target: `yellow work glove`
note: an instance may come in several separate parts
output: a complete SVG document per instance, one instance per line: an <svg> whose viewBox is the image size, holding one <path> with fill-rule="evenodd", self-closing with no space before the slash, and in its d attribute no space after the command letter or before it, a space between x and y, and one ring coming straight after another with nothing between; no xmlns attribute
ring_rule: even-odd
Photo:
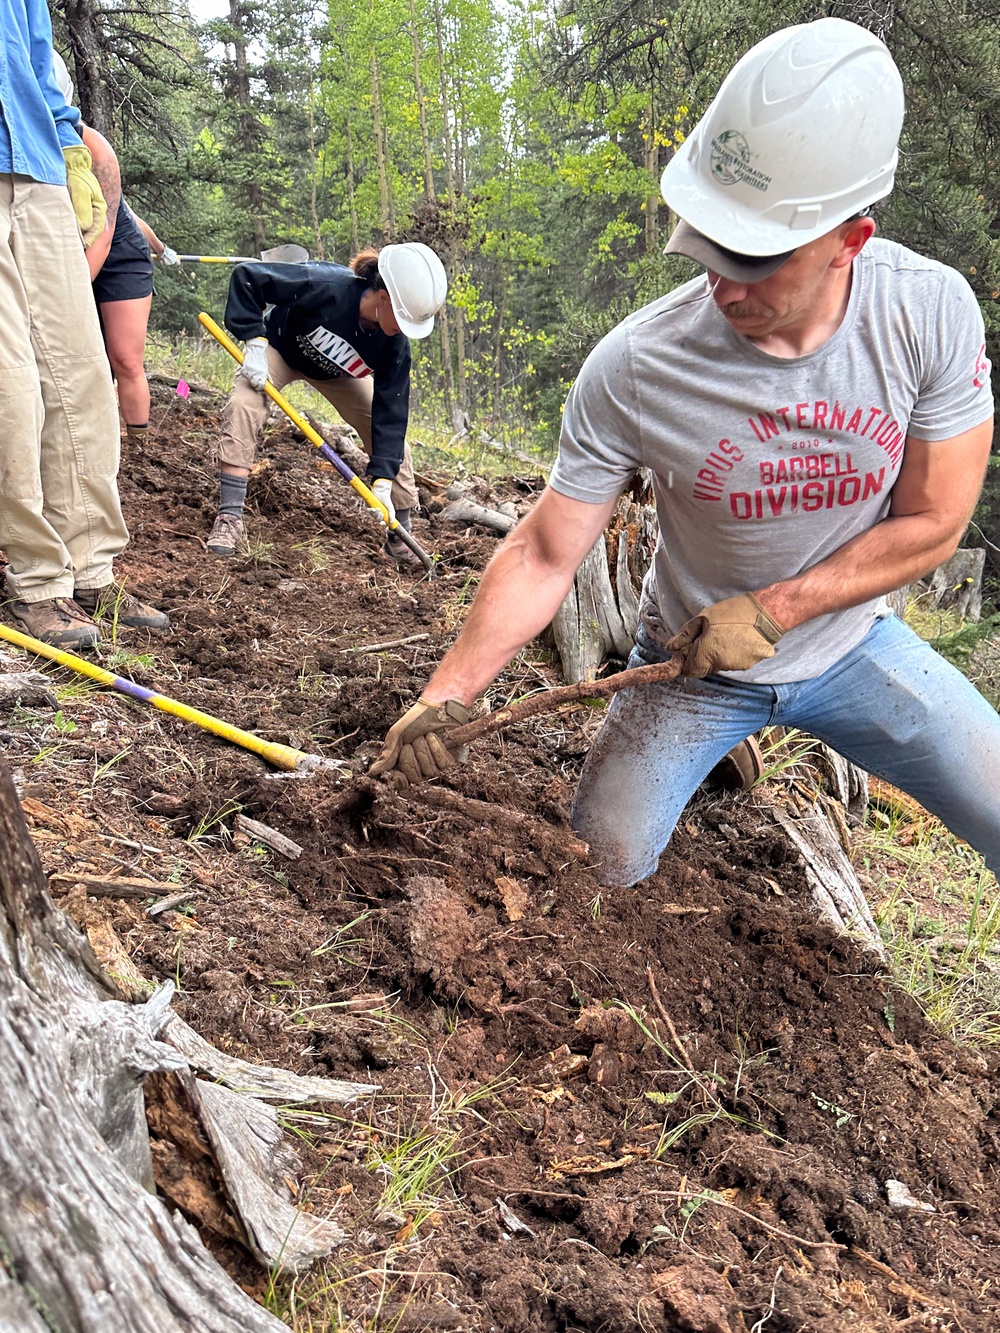
<svg viewBox="0 0 1000 1333"><path fill-rule="evenodd" d="M442 734L469 721L471 713L459 700L450 699L442 703L432 703L421 698L388 732L380 755L369 771L372 776L386 776L399 791L409 785L440 776L458 762L464 762L467 751L463 749L456 753L443 743Z"/></svg>
<svg viewBox="0 0 1000 1333"><path fill-rule="evenodd" d="M63 151L66 167L68 189L85 248L87 248L102 235L107 223L107 205L92 167L91 152L81 143L77 146L65 147Z"/></svg>
<svg viewBox="0 0 1000 1333"><path fill-rule="evenodd" d="M715 603L688 621L667 643L669 650L684 653L683 674L698 678L724 671L745 671L760 661L774 656L776 644L786 631L761 606L753 594L747 593Z"/></svg>

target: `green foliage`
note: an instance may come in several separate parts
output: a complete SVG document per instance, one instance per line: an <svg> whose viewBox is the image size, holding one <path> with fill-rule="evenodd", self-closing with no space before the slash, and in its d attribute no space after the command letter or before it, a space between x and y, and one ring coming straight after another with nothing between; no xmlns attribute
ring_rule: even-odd
<svg viewBox="0 0 1000 1333"><path fill-rule="evenodd" d="M128 198L174 248L187 253L253 253L265 245L299 241L315 256L345 262L360 245L410 238L425 240L441 252L450 276L449 301L434 335L415 349L414 407L423 427L451 438L468 431L520 450L554 443L565 396L590 348L623 316L698 272L688 261L661 253L673 220L658 197L658 178L739 55L768 31L830 11L873 28L886 39L903 73L909 104L895 192L878 210L881 231L962 271L982 301L990 359L1000 363L1000 203L995 182L1000 151L1000 31L985 0L964 3L960 21L940 0L919 0L906 11L844 0L829 6L753 0L722 8L715 0L682 0L669 7L645 0L327 0L324 6L289 0L264 8L230 0L228 16L200 26L162 0L110 0L99 8L54 0L57 44L67 52L96 42ZM198 309L223 310L230 270L219 265L158 272L152 325L163 332L194 331ZM976 519L989 542L1000 524L1000 464L994 459Z"/></svg>

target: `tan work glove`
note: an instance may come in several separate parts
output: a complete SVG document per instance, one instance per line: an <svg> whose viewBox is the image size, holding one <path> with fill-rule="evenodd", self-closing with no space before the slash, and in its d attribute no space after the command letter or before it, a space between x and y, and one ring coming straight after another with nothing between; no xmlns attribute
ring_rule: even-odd
<svg viewBox="0 0 1000 1333"><path fill-rule="evenodd" d="M103 234L107 223L107 205L93 170L91 152L83 145L63 148L67 177L67 186L86 249Z"/></svg>
<svg viewBox="0 0 1000 1333"><path fill-rule="evenodd" d="M421 698L388 732L380 755L369 771L372 776L385 775L400 791L409 785L440 776L458 762L464 762L468 750L450 751L442 741L442 734L469 721L471 713L459 700L450 699L441 704L429 702Z"/></svg>
<svg viewBox="0 0 1000 1333"><path fill-rule="evenodd" d="M786 631L761 606L753 594L747 593L715 603L687 622L667 643L668 649L686 654L682 674L699 678L722 671L744 671L760 661L774 656L776 644Z"/></svg>

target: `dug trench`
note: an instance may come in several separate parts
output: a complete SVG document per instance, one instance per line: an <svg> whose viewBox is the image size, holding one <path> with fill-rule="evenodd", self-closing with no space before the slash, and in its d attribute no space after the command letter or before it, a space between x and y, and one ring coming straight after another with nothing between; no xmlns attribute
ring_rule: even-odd
<svg viewBox="0 0 1000 1333"><path fill-rule="evenodd" d="M536 720L483 741L447 784L459 799L436 806L371 782L273 775L253 756L129 701L94 692L65 695L57 756L39 763L39 722L15 715L1 735L58 901L102 944L115 939L149 981L176 980L178 1012L210 1042L245 1059L380 1085L370 1102L317 1123L294 1121L305 1175L293 1184L304 1209L337 1217L350 1239L319 1272L290 1284L255 1269L198 1150L151 1087L149 1101L159 1182L244 1286L301 1329L465 1329L496 1333L713 1333L925 1329L986 1333L1000 1326L996 1059L941 1037L870 955L812 918L798 861L751 798L698 795L654 876L634 890L602 891L566 819L575 778L599 718L591 708ZM121 565L131 588L169 611L174 629L166 639L123 630L113 645L116 670L246 729L342 761L374 754L383 731L415 697L455 633L497 537L444 525L433 477L415 535L441 559L433 582L399 569L382 554L379 530L349 491L289 428L272 425L251 488L248 552L218 560L203 548L216 494L210 455L221 403L205 392L184 400L159 387L147 445L123 460L122 497L134 540ZM73 875L143 877L197 890L189 905L149 918L142 903L92 895ZM548 653L533 645L500 676L487 701L494 706L559 679ZM287 860L232 830L237 812L270 825L303 848ZM528 504L540 477L470 483L481 502ZM903 1182L912 1206L892 1208L887 1182Z"/></svg>

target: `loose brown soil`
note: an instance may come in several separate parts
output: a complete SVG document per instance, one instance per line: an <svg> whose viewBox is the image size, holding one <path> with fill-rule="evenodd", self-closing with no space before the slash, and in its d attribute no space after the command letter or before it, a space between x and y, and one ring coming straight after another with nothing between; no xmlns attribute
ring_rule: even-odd
<svg viewBox="0 0 1000 1333"><path fill-rule="evenodd" d="M192 912L146 918L143 904L63 892L63 904L99 938L112 928L146 978L178 981L177 1009L208 1040L247 1059L380 1085L373 1098L302 1139L304 1207L335 1215L352 1240L284 1309L298 1328L444 1329L608 1333L949 1329L980 1333L1000 1328L997 1086L993 1061L941 1038L865 954L811 919L798 864L752 801L699 795L654 877L633 891L602 892L567 829L568 801L595 724L589 709L539 720L483 743L448 785L462 796L493 805L493 813L405 798L372 782L274 775L247 752L119 697L87 693L63 700L63 725L16 715L1 734L48 870L157 879L199 889ZM118 642L133 678L261 735L348 762L373 754L386 727L413 700L454 633L497 538L442 525L433 486L415 535L442 558L434 582L400 571L381 553L379 530L347 489L288 428L273 426L250 495L251 556L219 561L202 547L216 497L210 457L219 402L159 392L146 452L124 460L123 499L134 540L121 565L132 587L169 611L175 629L165 640L123 630ZM183 1205L223 1263L262 1300L269 1285L238 1240L210 1168L153 1089L151 1113L161 1186ZM420 1142L443 1150L442 1168L393 1200L387 1150L407 1141L411 1167ZM541 648L521 656L493 687L494 704L558 679ZM230 835L237 809L302 844L300 859L289 861ZM479 500L526 502L539 480L477 485ZM890 1209L887 1180L899 1180L934 1211ZM356 648L422 633L430 637L372 655Z"/></svg>

